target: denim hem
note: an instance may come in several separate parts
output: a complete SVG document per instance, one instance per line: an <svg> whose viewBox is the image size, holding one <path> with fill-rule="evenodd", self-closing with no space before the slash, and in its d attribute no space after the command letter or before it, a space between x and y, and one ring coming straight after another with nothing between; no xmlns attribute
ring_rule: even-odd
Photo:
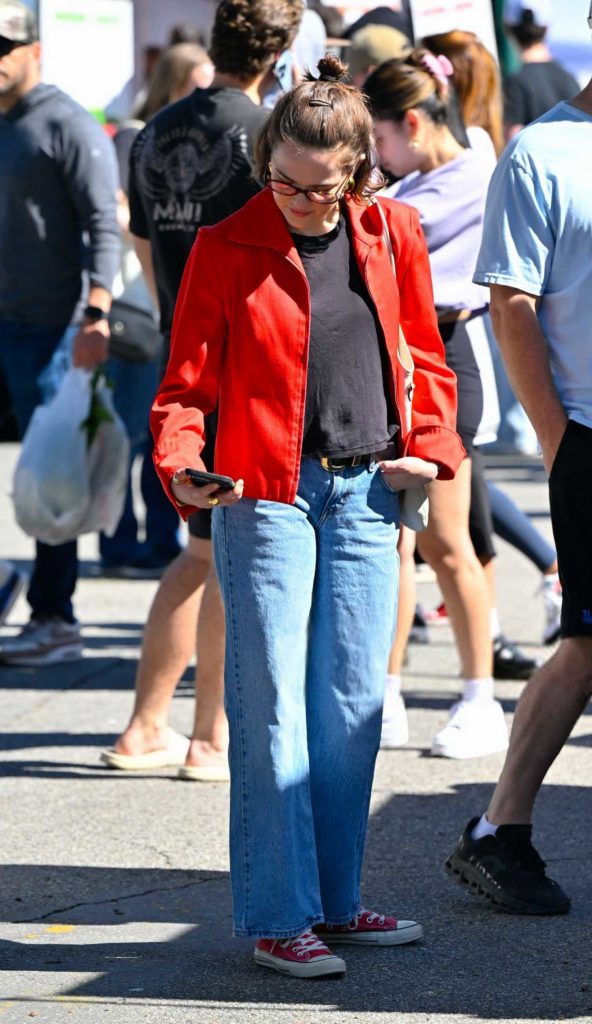
<svg viewBox="0 0 592 1024"><path fill-rule="evenodd" d="M347 924L355 918L360 912L362 908L362 903L358 900L355 905L355 910L346 917L342 918L325 918L324 923L330 926L339 926Z"/></svg>
<svg viewBox="0 0 592 1024"><path fill-rule="evenodd" d="M303 924L293 929L276 930L270 929L263 932L259 929L253 928L241 928L235 927L232 934L236 937L249 937L271 939L285 939L297 937L317 924L324 923L324 917L322 914L317 916L307 918Z"/></svg>

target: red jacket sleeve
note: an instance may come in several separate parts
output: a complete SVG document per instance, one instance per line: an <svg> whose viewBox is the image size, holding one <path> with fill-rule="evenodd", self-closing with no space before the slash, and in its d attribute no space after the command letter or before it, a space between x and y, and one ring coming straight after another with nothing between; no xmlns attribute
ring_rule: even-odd
<svg viewBox="0 0 592 1024"><path fill-rule="evenodd" d="M447 366L433 301L433 292L428 252L417 210L405 207L412 219L397 258L397 274L400 297L400 321L415 365L412 428L405 442L405 454L439 463L440 467L439 479L452 479L466 454L456 430L457 404L456 375Z"/></svg>
<svg viewBox="0 0 592 1024"><path fill-rule="evenodd" d="M186 265L176 304L172 331L170 356L166 372L153 404L150 423L154 441L154 463L161 480L170 498L177 508L171 489L171 479L176 469L187 467L206 469L201 457L205 441L204 417L217 407L220 370L226 335L226 314L222 292L223 269L219 266L208 230L201 228ZM196 509L189 507L180 510L184 518Z"/></svg>

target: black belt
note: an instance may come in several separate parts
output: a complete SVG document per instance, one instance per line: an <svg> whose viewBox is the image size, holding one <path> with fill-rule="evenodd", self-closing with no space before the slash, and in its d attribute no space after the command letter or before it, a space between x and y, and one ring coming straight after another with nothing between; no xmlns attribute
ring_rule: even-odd
<svg viewBox="0 0 592 1024"><path fill-rule="evenodd" d="M376 453L368 453L364 454L356 455L345 457L340 457L316 456L324 469L330 472L335 472L345 468L356 467L363 465L368 466L375 461Z"/></svg>

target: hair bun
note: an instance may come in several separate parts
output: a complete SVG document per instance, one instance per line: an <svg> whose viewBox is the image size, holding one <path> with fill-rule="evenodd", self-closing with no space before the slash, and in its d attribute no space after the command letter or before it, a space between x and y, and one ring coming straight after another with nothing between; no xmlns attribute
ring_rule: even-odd
<svg viewBox="0 0 592 1024"><path fill-rule="evenodd" d="M347 66L333 54L327 53L324 57L319 60L317 66L320 81L341 81L349 78L349 71Z"/></svg>

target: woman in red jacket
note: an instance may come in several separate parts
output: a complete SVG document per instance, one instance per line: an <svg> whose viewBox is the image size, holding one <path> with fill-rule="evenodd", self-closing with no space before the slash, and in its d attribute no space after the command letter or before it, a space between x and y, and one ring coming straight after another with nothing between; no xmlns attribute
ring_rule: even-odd
<svg viewBox="0 0 592 1024"><path fill-rule="evenodd" d="M305 977L343 973L346 965L326 945L340 942L398 944L420 938L421 926L362 909L360 877L375 759L379 744L385 672L396 614L398 490L453 475L465 452L454 430L456 408L455 377L446 367L435 317L426 247L414 210L382 200L397 265L395 281L378 208L371 200L376 187L371 121L361 94L341 81L346 69L333 56L319 62L320 80L310 78L280 99L258 140L257 170L268 187L236 214L214 227L201 229L186 269L176 309L169 367L152 411L156 466L171 497L185 513L214 504L214 552L226 609L226 700L230 731L231 809L230 844L235 934L256 937L255 961L282 972ZM219 404L216 470L238 481L232 492L190 483L184 468L202 468L203 418ZM405 398L397 358L399 322L403 327L416 364L413 429L403 437L398 410Z"/></svg>

